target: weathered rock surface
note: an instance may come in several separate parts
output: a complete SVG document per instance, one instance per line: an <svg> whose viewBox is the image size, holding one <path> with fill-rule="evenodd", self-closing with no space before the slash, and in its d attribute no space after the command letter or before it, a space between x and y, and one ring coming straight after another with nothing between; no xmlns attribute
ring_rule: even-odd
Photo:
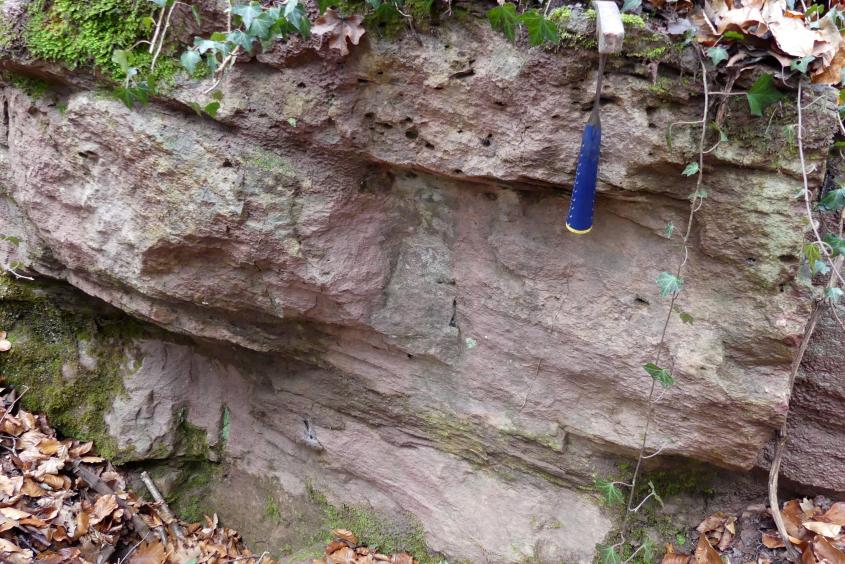
<svg viewBox="0 0 845 564"><path fill-rule="evenodd" d="M601 193L591 236L575 237L562 230L573 167L592 95L594 59L584 52L548 53L511 46L481 24L451 22L416 41L369 41L344 61L306 51L281 52L235 68L223 85L223 105L216 122L179 110L202 89L186 84L170 100L135 112L93 93L71 89L36 101L13 87L3 89L4 120L0 134L0 177L6 192L2 218L23 238L35 271L67 282L132 314L203 342L202 351L183 345L146 341L142 363L106 418L109 429L142 457L172 445L176 410L187 406L189 419L215 437L224 405L233 421L225 452L251 473L274 476L288 492L299 493L314 481L337 502L364 502L417 515L434 550L475 561L510 561L535 552L544 560L586 561L611 525L588 496L573 489L618 456L636 452L650 383L641 366L653 359L669 303L658 296L654 280L661 271L674 271L681 256L679 240L664 235L665 224L685 225L694 181L679 174L695 149L696 131L676 126L673 150L665 142L670 122L699 120L702 102L696 85L672 78L670 88L655 88L649 69L633 61L615 61L607 77ZM764 134L736 117L734 139L708 156L705 182L710 195L697 215L679 308L695 317L693 325L673 316L663 357L679 382L662 397L648 447L730 468L749 469L787 412L789 367L809 309L807 295L792 282L805 226L795 192L800 183L797 160L777 123ZM807 146L813 185L820 184L833 123L817 104L809 119ZM315 426L323 451L308 448L302 436L306 416ZM800 475L802 460L796 457L790 472Z"/></svg>

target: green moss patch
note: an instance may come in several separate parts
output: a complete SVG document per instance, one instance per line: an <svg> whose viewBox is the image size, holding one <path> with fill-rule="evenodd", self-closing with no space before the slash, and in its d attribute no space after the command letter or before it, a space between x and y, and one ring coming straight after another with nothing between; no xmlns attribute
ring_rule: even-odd
<svg viewBox="0 0 845 564"><path fill-rule="evenodd" d="M4 277L0 281L0 328L8 333L13 348L0 356L0 370L8 382L22 391L28 389L21 401L29 411L45 413L53 425L64 435L84 441L93 440L100 455L117 460L121 456L114 439L108 435L103 416L110 409L114 397L123 391L123 375L134 368L126 365L126 350L131 344L130 335L137 331L136 324L125 317L99 317L91 311L67 309L59 306L38 284L11 281ZM88 356L88 362L80 362L80 355Z"/></svg>

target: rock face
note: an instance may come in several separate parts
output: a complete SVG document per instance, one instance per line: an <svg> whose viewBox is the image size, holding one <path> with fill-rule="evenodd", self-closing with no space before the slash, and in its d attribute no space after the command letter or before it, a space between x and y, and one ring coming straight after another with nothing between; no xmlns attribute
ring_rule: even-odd
<svg viewBox="0 0 845 564"><path fill-rule="evenodd" d="M638 447L650 382L641 365L653 360L669 306L654 284L660 271L675 271L682 256L680 240L695 182L679 173L696 152L698 130L676 124L671 150L665 140L670 123L701 119L700 85L680 78L653 80L649 69L633 60L612 61L607 78L600 194L593 233L580 238L563 231L569 186L595 79L593 54L579 51L552 53L512 46L478 22L450 22L419 40L370 40L345 60L292 46L236 67L223 83L223 105L215 120L194 116L184 105L202 98L200 85L183 84L161 102L134 112L93 92L70 87L36 100L11 85L3 89L0 174L6 192L2 220L25 241L28 257L38 274L61 279L139 318L196 340L197 345L141 341L141 368L125 377L125 392L105 417L109 430L141 457L172 444L178 409L215 438L223 409L233 417L224 453L248 472L275 477L288 493L317 483L333 502L372 504L388 511L410 511L421 522L431 549L474 561L512 561L533 554L544 560L587 561L611 526L593 498L575 489ZM800 167L778 116L768 133L731 104L731 140L709 153L704 175L709 196L696 216L678 309L694 317L691 325L672 315L662 356L678 382L657 403L657 428L649 435L649 448L730 468L748 470L787 412L789 367L809 311L807 293L792 282L806 224L794 192L800 184ZM821 102L808 114L807 147L812 186L819 186L834 125ZM308 418L323 449L309 448L303 433ZM788 471L801 480L802 459L795 457Z"/></svg>

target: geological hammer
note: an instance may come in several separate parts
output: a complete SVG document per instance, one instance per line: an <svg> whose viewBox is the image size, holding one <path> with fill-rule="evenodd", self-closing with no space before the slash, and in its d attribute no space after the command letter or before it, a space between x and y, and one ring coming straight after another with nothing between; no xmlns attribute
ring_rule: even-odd
<svg viewBox="0 0 845 564"><path fill-rule="evenodd" d="M567 229L576 234L586 234L592 229L601 141L600 101L604 69L607 55L621 51L624 37L624 28L619 10L615 2L610 0L597 0L593 2L596 13L596 30L598 42L599 66L596 82L596 90L594 103L591 114L583 133L566 224Z"/></svg>

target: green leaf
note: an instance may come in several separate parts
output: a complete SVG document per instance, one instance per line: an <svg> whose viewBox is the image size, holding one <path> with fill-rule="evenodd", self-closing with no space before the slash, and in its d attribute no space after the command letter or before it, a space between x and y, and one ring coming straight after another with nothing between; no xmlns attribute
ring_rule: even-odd
<svg viewBox="0 0 845 564"><path fill-rule="evenodd" d="M707 55L711 60L713 62L714 66L718 66L721 62L728 59L728 51L724 47L718 46L708 48Z"/></svg>
<svg viewBox="0 0 845 564"><path fill-rule="evenodd" d="M683 280L680 278L668 272L661 272L655 281L660 289L660 296L663 298L680 293L683 286Z"/></svg>
<svg viewBox="0 0 845 564"><path fill-rule="evenodd" d="M252 2L248 4L232 6L231 13L240 17L243 24L246 29L249 29L254 19L260 16L263 12L260 5L256 2Z"/></svg>
<svg viewBox="0 0 845 564"><path fill-rule="evenodd" d="M825 297L830 300L834 304L839 303L843 295L843 290L837 287L831 287L825 289Z"/></svg>
<svg viewBox="0 0 845 564"><path fill-rule="evenodd" d="M234 30L226 35L227 40L239 46L248 53L251 52L254 43L256 39L255 37L246 33L241 30Z"/></svg>
<svg viewBox="0 0 845 564"><path fill-rule="evenodd" d="M683 323L692 325L694 322L694 317L690 314L688 312L682 311L679 315L680 318Z"/></svg>
<svg viewBox="0 0 845 564"><path fill-rule="evenodd" d="M812 274L816 273L815 267L817 262L820 262L821 254L819 247L814 243L810 243L803 246L802 253L807 264L810 269Z"/></svg>
<svg viewBox="0 0 845 564"><path fill-rule="evenodd" d="M832 256L836 256L841 255L845 256L845 240L833 234L827 234L824 238L824 242L831 246L831 252Z"/></svg>
<svg viewBox="0 0 845 564"><path fill-rule="evenodd" d="M166 6L167 0L149 0L150 2L154 4L160 8L164 8Z"/></svg>
<svg viewBox="0 0 845 564"><path fill-rule="evenodd" d="M672 221L668 222L664 229L664 234L667 238L671 238L674 232L675 227Z"/></svg>
<svg viewBox="0 0 845 564"><path fill-rule="evenodd" d="M807 8L804 14L806 19L808 20L814 16L821 16L824 12L824 6L820 4L814 4Z"/></svg>
<svg viewBox="0 0 845 564"><path fill-rule="evenodd" d="M191 8L192 14L197 25L197 26L201 26L202 22L200 13L198 7L192 4Z"/></svg>
<svg viewBox="0 0 845 564"><path fill-rule="evenodd" d="M698 173L700 169L698 162L692 162L687 164L682 173L682 175L687 176L692 176Z"/></svg>
<svg viewBox="0 0 845 564"><path fill-rule="evenodd" d="M18 237L14 236L10 236L0 235L0 239L4 240L8 242L14 246L19 246L19 245L22 241L23 240Z"/></svg>
<svg viewBox="0 0 845 564"><path fill-rule="evenodd" d="M129 67L128 52L125 50L114 50L112 56L112 62L116 63L124 73L127 73Z"/></svg>
<svg viewBox="0 0 845 564"><path fill-rule="evenodd" d="M296 118L292 117L291 117L287 119L287 123L293 127L295 127L297 126L297 122Z"/></svg>
<svg viewBox="0 0 845 564"><path fill-rule="evenodd" d="M224 97L223 92L219 90L215 90L211 95L212 99L218 101L222 101Z"/></svg>
<svg viewBox="0 0 845 564"><path fill-rule="evenodd" d="M653 363L646 363L643 367L646 372L655 380L660 383L664 387L669 387L676 382L668 370L659 367Z"/></svg>
<svg viewBox="0 0 845 564"><path fill-rule="evenodd" d="M201 56L197 51L193 50L188 50L183 53L180 58L180 62L183 67L190 74L188 75L193 75L195 71L197 66L201 60Z"/></svg>
<svg viewBox="0 0 845 564"><path fill-rule="evenodd" d="M815 60L815 56L809 55L799 59L795 60L794 59L790 65L790 70L796 70L805 75L808 71L808 66L811 62Z"/></svg>
<svg viewBox="0 0 845 564"><path fill-rule="evenodd" d="M628 12L632 12L638 10L642 4L642 0L625 0L621 9L622 13Z"/></svg>
<svg viewBox="0 0 845 564"><path fill-rule="evenodd" d="M830 272L830 267L826 261L822 260L816 260L810 270L816 273L826 274Z"/></svg>
<svg viewBox="0 0 845 564"><path fill-rule="evenodd" d="M528 33L529 39L529 43L533 46L538 46L547 43L554 45L558 43L560 39L557 26L554 22L544 17L542 13L535 9L525 11L518 19L524 25Z"/></svg>
<svg viewBox="0 0 845 564"><path fill-rule="evenodd" d="M221 105L219 102L215 101L208 104L203 108L204 112L209 115L213 118L216 118L216 115Z"/></svg>
<svg viewBox="0 0 845 564"><path fill-rule="evenodd" d="M220 438L223 442L228 441L230 434L230 413L228 407L224 406L223 410L220 430L219 434Z"/></svg>
<svg viewBox="0 0 845 564"><path fill-rule="evenodd" d="M845 186L828 192L821 200L819 206L824 209L830 211L837 211L845 207Z"/></svg>
<svg viewBox="0 0 845 564"><path fill-rule="evenodd" d="M733 40L740 41L745 40L746 36L739 32L731 30L723 32L722 37L729 40Z"/></svg>
<svg viewBox="0 0 845 564"><path fill-rule="evenodd" d="M751 115L762 117L763 111L769 106L781 100L785 96L774 87L774 77L770 74L765 74L756 80L746 95L748 102Z"/></svg>
<svg viewBox="0 0 845 564"><path fill-rule="evenodd" d="M502 32L509 41L515 42L516 35L516 31L519 21L516 11L515 5L510 3L506 3L488 11L486 15L492 26L495 30Z"/></svg>
<svg viewBox="0 0 845 564"><path fill-rule="evenodd" d="M622 560L621 557L614 546L611 546L603 549L602 554L603 564L621 564Z"/></svg>
<svg viewBox="0 0 845 564"><path fill-rule="evenodd" d="M247 26L247 32L252 35L262 40L269 40L271 35L270 31L276 20L271 17L267 12L262 12L259 16L254 18L249 26Z"/></svg>
<svg viewBox="0 0 845 564"><path fill-rule="evenodd" d="M607 506L611 506L621 504L624 500L623 494L615 484L600 478L596 478L594 481L594 486L602 495Z"/></svg>
<svg viewBox="0 0 845 564"><path fill-rule="evenodd" d="M652 496L656 499L661 507L662 508L664 508L664 503L662 499L657 492L655 487L651 479L648 483L651 491Z"/></svg>
<svg viewBox="0 0 845 564"><path fill-rule="evenodd" d="M709 194L707 190L703 188L699 188L688 196L690 200L697 199L703 199L708 198Z"/></svg>

